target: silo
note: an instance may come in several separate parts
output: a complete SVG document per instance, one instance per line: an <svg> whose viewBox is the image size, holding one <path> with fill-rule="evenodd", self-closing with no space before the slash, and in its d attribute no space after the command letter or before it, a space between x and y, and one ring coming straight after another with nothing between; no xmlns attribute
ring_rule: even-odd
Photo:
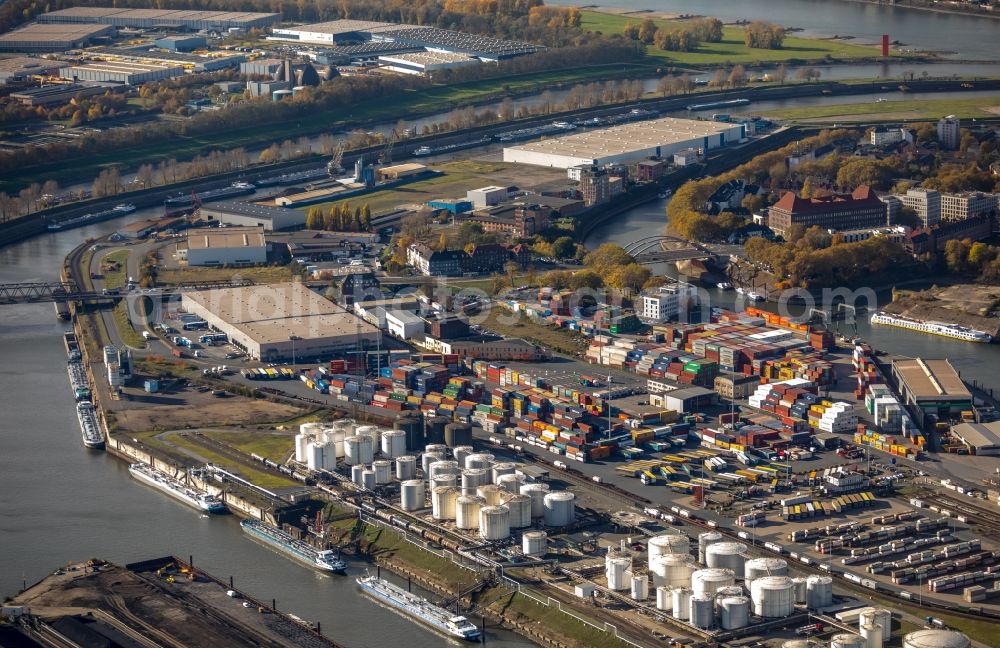
<svg viewBox="0 0 1000 648"><path fill-rule="evenodd" d="M764 557L748 559L744 565L744 580L748 586L754 579L765 576L785 576L788 572L788 565L786 561L780 558Z"/></svg>
<svg viewBox="0 0 1000 648"><path fill-rule="evenodd" d="M451 486L440 486L432 489L432 515L435 520L454 520L456 515L457 500L459 493L459 489Z"/></svg>
<svg viewBox="0 0 1000 648"><path fill-rule="evenodd" d="M464 468L483 468L490 469L494 460L494 455L487 453L474 453L465 457L464 464Z"/></svg>
<svg viewBox="0 0 1000 648"><path fill-rule="evenodd" d="M794 585L791 579L785 576L769 576L755 579L751 585L751 596L754 607L754 614L766 618L782 618L791 615L794 610Z"/></svg>
<svg viewBox="0 0 1000 648"><path fill-rule="evenodd" d="M880 626L872 624L865 624L860 626L860 635L865 642L867 648L882 648L884 641L882 630Z"/></svg>
<svg viewBox="0 0 1000 648"><path fill-rule="evenodd" d="M531 498L531 515L533 519L543 518L544 514L544 496L549 492L549 488L548 484L542 483L530 483L520 486L520 493L527 495Z"/></svg>
<svg viewBox="0 0 1000 648"><path fill-rule="evenodd" d="M429 476L432 477L439 475L459 475L461 471L457 462L449 460L439 460L430 464L429 469Z"/></svg>
<svg viewBox="0 0 1000 648"><path fill-rule="evenodd" d="M499 476L510 474L515 474L516 470L516 464L513 462L497 462L492 465L491 470L492 471L491 478L492 483L498 483Z"/></svg>
<svg viewBox="0 0 1000 648"><path fill-rule="evenodd" d="M471 445L472 441L472 426L466 423L450 423L445 426L444 433L445 443L448 447L453 448L457 446Z"/></svg>
<svg viewBox="0 0 1000 648"><path fill-rule="evenodd" d="M717 568L715 569L702 569L693 572L691 577L692 589L693 593L701 595L714 595L717 590L723 587L735 585L735 577L732 571L728 569Z"/></svg>
<svg viewBox="0 0 1000 648"><path fill-rule="evenodd" d="M478 487L489 483L490 473L488 469L475 468L470 469L464 469L461 474L461 482L463 494L468 495L476 495Z"/></svg>
<svg viewBox="0 0 1000 648"><path fill-rule="evenodd" d="M676 619L686 621L690 618L690 599L692 592L690 588L683 587L681 588L676 588L672 590L672 616Z"/></svg>
<svg viewBox="0 0 1000 648"><path fill-rule="evenodd" d="M749 624L750 606L750 601L746 596L724 597L720 603L720 624L723 630L730 630L742 628Z"/></svg>
<svg viewBox="0 0 1000 648"><path fill-rule="evenodd" d="M352 466L351 471L351 481L355 484L359 486L363 486L363 475L365 468L362 464L357 464Z"/></svg>
<svg viewBox="0 0 1000 648"><path fill-rule="evenodd" d="M833 599L833 582L831 576L812 575L807 578L807 605L809 609L814 610L826 607L832 605Z"/></svg>
<svg viewBox="0 0 1000 648"><path fill-rule="evenodd" d="M698 568L689 554L661 554L655 558L649 569L655 587L676 587L687 586L691 581L691 575Z"/></svg>
<svg viewBox="0 0 1000 648"><path fill-rule="evenodd" d="M511 474L501 475L496 482L498 486L510 493L519 493L520 487L524 482L524 478L522 475L516 474Z"/></svg>
<svg viewBox="0 0 1000 648"><path fill-rule="evenodd" d="M463 445L452 448L453 459L458 462L460 466L465 466L464 462L466 457L474 452L473 446L469 445Z"/></svg>
<svg viewBox="0 0 1000 648"><path fill-rule="evenodd" d="M350 436L345 438L345 464L352 466L371 462L362 460L362 453L361 446L363 439L357 436Z"/></svg>
<svg viewBox="0 0 1000 648"><path fill-rule="evenodd" d="M649 587L648 579L646 575L635 575L633 574L630 581L631 587L631 599L638 601L645 601L649 595L648 587Z"/></svg>
<svg viewBox="0 0 1000 648"><path fill-rule="evenodd" d="M690 623L696 627L703 629L708 629L713 625L714 619L714 597L709 594L692 594L689 598L690 601L689 606Z"/></svg>
<svg viewBox="0 0 1000 648"><path fill-rule="evenodd" d="M513 530L531 526L531 502L530 497L518 494L514 494L504 498L503 503L510 511L510 526Z"/></svg>
<svg viewBox="0 0 1000 648"><path fill-rule="evenodd" d="M479 512L484 503L481 498L474 496L466 496L464 495L457 498L456 505L456 526L460 529L470 530L479 528Z"/></svg>
<svg viewBox="0 0 1000 648"><path fill-rule="evenodd" d="M860 611L859 618L859 627L870 624L878 626L881 630L883 642L887 640L891 636L892 622L892 612L883 608L868 607Z"/></svg>
<svg viewBox="0 0 1000 648"><path fill-rule="evenodd" d="M422 418L418 415L414 416L402 416L395 421L393 426L395 430L401 431L405 433L406 447L408 451L414 452L422 450L426 443L424 438Z"/></svg>
<svg viewBox="0 0 1000 648"><path fill-rule="evenodd" d="M955 631L934 629L925 629L906 634L903 639L903 648L970 648L971 642L969 638L963 634Z"/></svg>
<svg viewBox="0 0 1000 648"><path fill-rule="evenodd" d="M312 440L312 435L301 433L295 436L295 461L302 463L306 463L307 451L306 449L308 445Z"/></svg>
<svg viewBox="0 0 1000 648"><path fill-rule="evenodd" d="M863 638L858 635L849 633L842 633L833 636L830 641L830 648L865 648L866 642ZM937 648L941 647L933 647Z"/></svg>
<svg viewBox="0 0 1000 648"><path fill-rule="evenodd" d="M796 604L805 604L807 601L807 583L806 578L800 577L795 577L790 580L792 580L794 591L794 599Z"/></svg>
<svg viewBox="0 0 1000 648"><path fill-rule="evenodd" d="M448 457L447 456L448 448L444 444L436 443L428 443L424 449L425 452L439 454L444 458Z"/></svg>
<svg viewBox="0 0 1000 648"><path fill-rule="evenodd" d="M631 570L631 559L627 557L612 557L609 555L606 559L606 566L605 564L607 585L609 589L617 591L626 590L630 588L630 583L625 574Z"/></svg>
<svg viewBox="0 0 1000 648"><path fill-rule="evenodd" d="M571 525L575 520L575 496L572 492L566 491L559 491L546 494L543 499L544 509L544 522L546 526L557 527L563 527Z"/></svg>
<svg viewBox="0 0 1000 648"><path fill-rule="evenodd" d="M382 433L381 440L381 451L383 456L390 459L401 457L406 454L406 441L405 432L394 430L387 430Z"/></svg>
<svg viewBox="0 0 1000 648"><path fill-rule="evenodd" d="M430 478L430 467L432 463L444 460L444 455L440 453L430 452L426 452L421 455L421 465L425 478Z"/></svg>
<svg viewBox="0 0 1000 648"><path fill-rule="evenodd" d="M392 465L391 461L382 459L372 462L372 468L375 474L375 483L378 485L382 485L390 483L392 479Z"/></svg>
<svg viewBox="0 0 1000 648"><path fill-rule="evenodd" d="M425 439L427 444L444 444L444 433L446 425L450 422L449 419L443 416L435 416L425 419Z"/></svg>
<svg viewBox="0 0 1000 648"><path fill-rule="evenodd" d="M407 455L396 458L396 478L400 481L411 480L416 477L416 457Z"/></svg>
<svg viewBox="0 0 1000 648"><path fill-rule="evenodd" d="M371 469L364 469L362 472L362 484L365 489L370 490L374 490L377 484L376 479L376 475L375 470Z"/></svg>
<svg viewBox="0 0 1000 648"><path fill-rule="evenodd" d="M690 549L690 543L689 539L686 535L678 534L665 534L651 537L647 544L647 557L648 567L652 570L655 559L659 556L666 554L688 554Z"/></svg>
<svg viewBox="0 0 1000 648"><path fill-rule="evenodd" d="M489 506L496 506L502 503L505 493L497 486L493 484L488 484L477 488L477 495L483 498Z"/></svg>
<svg viewBox="0 0 1000 648"><path fill-rule="evenodd" d="M432 489L439 486L459 486L459 476L455 474L438 474L430 478L429 484Z"/></svg>
<svg viewBox="0 0 1000 648"><path fill-rule="evenodd" d="M400 506L404 511L411 512L424 508L425 502L425 495L424 482L421 480L406 480L401 483L400 498Z"/></svg>
<svg viewBox="0 0 1000 648"><path fill-rule="evenodd" d="M480 519L479 528L480 536L483 540L490 541L496 541L503 540L509 537L510 533L509 516L509 508L502 506L483 506L480 510Z"/></svg>
<svg viewBox="0 0 1000 648"><path fill-rule="evenodd" d="M747 550L746 544L735 542L717 542L709 545L705 550L706 567L731 569L739 580L744 576L745 555Z"/></svg>
<svg viewBox="0 0 1000 648"><path fill-rule="evenodd" d="M524 532L522 536L522 551L526 556L537 557L543 557L547 552L547 533L543 531L532 530Z"/></svg>
<svg viewBox="0 0 1000 648"><path fill-rule="evenodd" d="M722 542L723 538L722 534L716 531L711 531L707 532L703 532L698 534L698 562L705 565L707 547L712 544L718 542Z"/></svg>
<svg viewBox="0 0 1000 648"><path fill-rule="evenodd" d="M656 588L656 606L658 610L665 611L670 611L672 608L672 592L670 588L663 586Z"/></svg>
<svg viewBox="0 0 1000 648"><path fill-rule="evenodd" d="M322 432L325 427L323 423L315 422L306 423L300 424L300 434L314 436Z"/></svg>

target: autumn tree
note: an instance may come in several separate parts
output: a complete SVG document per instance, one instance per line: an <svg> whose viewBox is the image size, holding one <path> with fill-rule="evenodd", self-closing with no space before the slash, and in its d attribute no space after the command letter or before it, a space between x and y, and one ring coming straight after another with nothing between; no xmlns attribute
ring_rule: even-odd
<svg viewBox="0 0 1000 648"><path fill-rule="evenodd" d="M602 276L608 276L614 269L634 262L634 260L621 246L611 243L605 243L593 251L588 253L584 258L584 264Z"/></svg>
<svg viewBox="0 0 1000 648"><path fill-rule="evenodd" d="M785 35L785 29L779 25L765 21L755 20L744 27L744 41L746 46L750 48L761 49L781 49Z"/></svg>

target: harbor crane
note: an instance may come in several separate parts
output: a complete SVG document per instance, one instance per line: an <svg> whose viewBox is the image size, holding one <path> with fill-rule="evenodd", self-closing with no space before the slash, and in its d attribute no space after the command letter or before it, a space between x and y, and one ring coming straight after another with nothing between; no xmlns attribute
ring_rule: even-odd
<svg viewBox="0 0 1000 648"><path fill-rule="evenodd" d="M327 170L330 176L334 176L343 172L342 161L346 147L345 143L342 141L338 143L333 152L331 160L327 163Z"/></svg>
<svg viewBox="0 0 1000 648"><path fill-rule="evenodd" d="M380 164L385 165L392 163L392 152L395 144L399 136L394 130L393 133L389 136L383 149L379 155L378 160Z"/></svg>

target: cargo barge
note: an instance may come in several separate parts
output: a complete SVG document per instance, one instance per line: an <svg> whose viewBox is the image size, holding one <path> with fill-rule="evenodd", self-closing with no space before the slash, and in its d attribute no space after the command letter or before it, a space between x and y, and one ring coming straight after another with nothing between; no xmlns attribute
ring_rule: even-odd
<svg viewBox="0 0 1000 648"><path fill-rule="evenodd" d="M49 223L47 227L48 231L58 231L95 223L130 214L136 210L135 205L129 204L119 204L113 208L103 211L85 214L81 216L55 222Z"/></svg>
<svg viewBox="0 0 1000 648"><path fill-rule="evenodd" d="M413 156L425 156L457 151L480 146L486 145L492 142L492 137L484 137L484 138L436 147L422 146L413 151Z"/></svg>
<svg viewBox="0 0 1000 648"><path fill-rule="evenodd" d="M87 378L84 365L78 361L72 361L67 364L68 374L70 382L71 388L77 401L89 401L92 395Z"/></svg>
<svg viewBox="0 0 1000 648"><path fill-rule="evenodd" d="M348 563L337 556L336 552L329 550L320 550L303 541L296 539L281 529L253 519L245 519L241 521L241 526L247 534L276 549L281 552L319 570L329 572L344 572Z"/></svg>
<svg viewBox="0 0 1000 648"><path fill-rule="evenodd" d="M407 616L448 636L469 641L479 641L481 633L479 628L462 616L457 616L419 596L411 593L379 577L369 575L355 579L363 591L379 601L393 608Z"/></svg>
<svg viewBox="0 0 1000 648"><path fill-rule="evenodd" d="M228 187L204 191L196 194L182 194L165 199L164 204L167 208L188 207L193 205L197 202L203 203L223 200L234 197L253 194L256 189L255 185L244 182L235 182Z"/></svg>
<svg viewBox="0 0 1000 648"><path fill-rule="evenodd" d="M68 362L75 362L80 360L82 356L74 332L68 331L64 333L64 346L67 353Z"/></svg>
<svg viewBox="0 0 1000 648"><path fill-rule="evenodd" d="M254 183L256 187L285 186L301 182L313 181L323 179L329 177L329 171L322 167L314 169L284 174L256 180Z"/></svg>
<svg viewBox="0 0 1000 648"><path fill-rule="evenodd" d="M184 483L163 472L142 463L134 463L129 466L129 472L136 480L161 491L201 512L219 514L228 512L226 505L213 495L199 490Z"/></svg>
<svg viewBox="0 0 1000 648"><path fill-rule="evenodd" d="M911 318L900 315L894 315L882 312L877 312L872 315L870 320L872 324L888 325L915 331L947 337L964 341L978 343L987 343L992 342L993 338L989 333L958 325L934 321L925 321Z"/></svg>
<svg viewBox="0 0 1000 648"><path fill-rule="evenodd" d="M103 431L101 427L93 404L89 401L83 401L77 404L77 414L82 436L82 441L87 448L96 449L103 449L105 446L105 439Z"/></svg>

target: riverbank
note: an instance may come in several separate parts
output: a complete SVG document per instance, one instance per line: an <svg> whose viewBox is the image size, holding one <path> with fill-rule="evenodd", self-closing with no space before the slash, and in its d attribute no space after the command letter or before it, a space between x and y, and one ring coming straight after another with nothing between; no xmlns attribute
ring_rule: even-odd
<svg viewBox="0 0 1000 648"><path fill-rule="evenodd" d="M882 308L885 312L902 315L913 319L938 321L950 324L956 324L986 332L995 337L1000 336L1000 326L996 314L1000 306L1000 287L963 283L958 283L942 287L935 286L924 290L893 290L893 302Z"/></svg>
<svg viewBox="0 0 1000 648"><path fill-rule="evenodd" d="M888 2L881 0L842 0L840 1L881 6L889 5L898 9L906 9L934 13L1000 19L1000 12L971 6L967 3L949 3L946 7L936 0L895 0Z"/></svg>

